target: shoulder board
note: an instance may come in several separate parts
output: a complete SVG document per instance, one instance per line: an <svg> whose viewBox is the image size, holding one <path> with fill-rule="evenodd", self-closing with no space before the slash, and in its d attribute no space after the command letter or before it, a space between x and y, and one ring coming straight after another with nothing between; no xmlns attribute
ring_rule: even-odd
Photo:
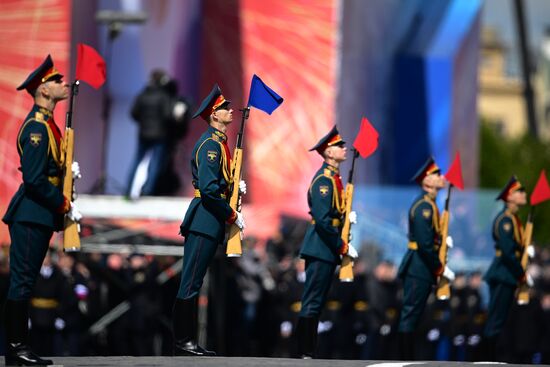
<svg viewBox="0 0 550 367"><path fill-rule="evenodd" d="M433 207L432 206L430 202L424 198L421 198L415 202L411 208L410 213L410 214L413 218L417 209L423 204L429 204L432 209L428 212L424 211L429 209L424 209L422 212L423 217L427 219L431 216L433 211Z"/></svg>
<svg viewBox="0 0 550 367"><path fill-rule="evenodd" d="M310 185L309 190L311 193L311 190L318 180L325 178L329 178L332 182L332 177L330 176L326 176L324 172L323 174L320 174L313 179Z"/></svg>
<svg viewBox="0 0 550 367"><path fill-rule="evenodd" d="M499 215L495 221L495 222L498 226L503 220L507 219L513 222L513 219L511 215L505 211Z"/></svg>
<svg viewBox="0 0 550 367"><path fill-rule="evenodd" d="M437 206L434 200L429 197L426 195L424 195L423 200L423 202L425 202L430 205L433 210L436 211L437 211Z"/></svg>
<svg viewBox="0 0 550 367"><path fill-rule="evenodd" d="M332 177L332 173L331 172L329 169L325 168L323 172L323 176L328 177Z"/></svg>
<svg viewBox="0 0 550 367"><path fill-rule="evenodd" d="M202 141L202 142L197 149L197 150L196 154L198 155L203 146L207 145L209 141L212 141L216 143L217 144L211 145L208 146L212 146L221 147L221 143L213 138L214 137L209 137Z"/></svg>
<svg viewBox="0 0 550 367"><path fill-rule="evenodd" d="M38 121L39 122L45 123L46 121L44 114L42 112L36 111L34 116L34 120Z"/></svg>
<svg viewBox="0 0 550 367"><path fill-rule="evenodd" d="M221 146L221 143L213 137L208 137L202 141L197 150L200 150L204 145L213 146Z"/></svg>

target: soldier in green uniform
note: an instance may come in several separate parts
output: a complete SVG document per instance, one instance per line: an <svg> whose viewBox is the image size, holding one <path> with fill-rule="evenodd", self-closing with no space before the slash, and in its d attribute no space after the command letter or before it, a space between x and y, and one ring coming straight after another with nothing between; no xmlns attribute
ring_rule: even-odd
<svg viewBox="0 0 550 367"><path fill-rule="evenodd" d="M342 240L340 236L342 220L345 207L342 181L339 172L339 166L346 158L346 150L345 143L334 126L331 131L318 142L310 151L316 150L324 159L324 163L314 176L308 191L308 203L312 219L302 244L300 255L306 261L306 278L299 317L296 330L299 346L299 353L302 358L313 358L315 351L319 316L324 306L336 265L340 262L340 256L346 254L353 258L357 258L357 252L354 247Z"/></svg>
<svg viewBox="0 0 550 367"><path fill-rule="evenodd" d="M9 227L11 241L10 252L10 283L4 311L6 326L6 350L5 359L6 365L43 365L52 364L51 360L42 359L30 350L28 343L28 321L29 303L38 274L47 251L53 231L63 230L63 220L65 212L73 220L77 221L82 217L75 206L62 194L62 160L64 156L61 143L61 132L53 119L53 114L56 104L69 96L69 86L63 82L63 76L54 67L52 58L48 55L42 64L16 89L25 90L34 98L34 105L20 128L17 139L17 147L19 155L23 182L12 199L3 220ZM79 176L78 163L73 168L73 177Z"/></svg>
<svg viewBox="0 0 550 367"><path fill-rule="evenodd" d="M495 356L495 348L498 337L503 327L514 298L516 287L522 282L532 283L531 277L526 274L521 264L521 257L523 249L523 234L522 224L517 214L519 208L527 203L526 193L524 188L514 175L496 198L505 202L504 207L494 220L492 234L495 244L495 257L490 267L484 277L489 286L490 292L490 298L487 321L484 332L487 357L494 360Z"/></svg>
<svg viewBox="0 0 550 367"><path fill-rule="evenodd" d="M232 209L228 204L229 186L232 181L230 169L231 165L231 157L227 142L226 130L233 118L232 114L233 110L229 107L230 101L226 100L217 84L216 84L195 113L193 118L200 116L210 125L195 144L192 154L191 166L195 196L190 204L180 228L185 239L183 264L180 287L175 302L173 312L173 329L175 342L174 355L205 356L212 356L216 354L197 345L198 317L198 298L205 274L219 244L223 243L225 235L225 225L235 223L240 229L244 229L245 225L242 214ZM241 193L246 193L246 186L243 180L239 186Z"/></svg>
<svg viewBox="0 0 550 367"><path fill-rule="evenodd" d="M435 202L438 191L444 187L446 182L434 160L430 157L412 179L422 187L422 192L414 201L409 211L409 238L408 249L401 263L398 274L403 281L404 294L398 329L400 338L402 358L408 360L414 360L414 351L415 331L423 312L429 295L439 276L443 276L452 281L455 275L447 266L443 267L438 257L439 247L441 241L439 211ZM448 238L447 242L450 248L452 245L452 239Z"/></svg>

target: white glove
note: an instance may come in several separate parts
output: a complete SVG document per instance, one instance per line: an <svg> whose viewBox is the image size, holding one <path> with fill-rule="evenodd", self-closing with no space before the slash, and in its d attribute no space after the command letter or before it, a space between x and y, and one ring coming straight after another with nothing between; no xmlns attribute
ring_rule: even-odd
<svg viewBox="0 0 550 367"><path fill-rule="evenodd" d="M349 244L348 245L348 250L347 255L353 259L357 259L358 257L358 253L356 249L355 249L351 243Z"/></svg>
<svg viewBox="0 0 550 367"><path fill-rule="evenodd" d="M455 273L447 266L445 266L444 271L442 275L443 275L443 277L447 278L450 282L454 281L455 277Z"/></svg>
<svg viewBox="0 0 550 367"><path fill-rule="evenodd" d="M357 215L356 211L350 211L349 216L349 220L351 224L357 224Z"/></svg>
<svg viewBox="0 0 550 367"><path fill-rule="evenodd" d="M528 286L528 287L532 288L534 285L534 281L531 275L530 274L526 274L526 283Z"/></svg>
<svg viewBox="0 0 550 367"><path fill-rule="evenodd" d="M429 331L426 337L427 337L428 340L432 342L437 341L440 337L441 332L440 331L438 328L434 328L430 330Z"/></svg>
<svg viewBox="0 0 550 367"><path fill-rule="evenodd" d="M175 120L180 121L181 121L184 116L185 112L187 111L188 107L184 102L180 101L179 101L174 104L174 105L172 113Z"/></svg>
<svg viewBox="0 0 550 367"><path fill-rule="evenodd" d="M447 247L450 248L448 249L453 248L454 244L453 242L453 238L451 236L447 236L446 241Z"/></svg>
<svg viewBox="0 0 550 367"><path fill-rule="evenodd" d="M70 209L67 213L67 217L72 221L74 222L78 222L82 219L82 215L79 211L74 202L71 202L70 205Z"/></svg>
<svg viewBox="0 0 550 367"><path fill-rule="evenodd" d="M476 346L480 343L481 339L480 335L478 334L474 334L470 336L469 336L467 341L468 345L472 346Z"/></svg>
<svg viewBox="0 0 550 367"><path fill-rule="evenodd" d="M245 195L247 191L247 186L245 181L243 180L242 179L239 183L239 193Z"/></svg>
<svg viewBox="0 0 550 367"><path fill-rule="evenodd" d="M530 259L534 258L535 254L535 249L533 245L528 245L527 249L526 249L528 256Z"/></svg>
<svg viewBox="0 0 550 367"><path fill-rule="evenodd" d="M280 325L280 333L282 337L287 338L291 336L293 327L291 322L289 321L283 321Z"/></svg>
<svg viewBox="0 0 550 367"><path fill-rule="evenodd" d="M63 330L65 327L65 322L64 320L60 318L56 318L54 322L55 329L58 330Z"/></svg>
<svg viewBox="0 0 550 367"><path fill-rule="evenodd" d="M234 223L242 230L244 230L246 227L243 215L242 216L241 212L237 212L237 217Z"/></svg>
<svg viewBox="0 0 550 367"><path fill-rule="evenodd" d="M77 161L73 161L71 168L73 180L76 179L80 179L82 176L80 170L79 164Z"/></svg>

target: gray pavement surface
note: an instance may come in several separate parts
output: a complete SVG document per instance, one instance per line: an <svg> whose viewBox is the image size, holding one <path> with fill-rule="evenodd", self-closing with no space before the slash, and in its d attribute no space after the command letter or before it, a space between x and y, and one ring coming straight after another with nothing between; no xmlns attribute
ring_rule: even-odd
<svg viewBox="0 0 550 367"><path fill-rule="evenodd" d="M388 361L326 360L310 360L267 358L223 357L199 358L189 357L120 357L53 357L54 366L63 366L67 367L72 366L78 367L93 366L103 367L112 366L116 367L129 366L190 366L213 367L250 367L254 366L269 367L274 366L291 367L295 366L304 367L363 367L367 366L372 367L434 367L438 366L445 367L472 366L470 367L483 366L497 366L497 363L485 362L450 362L428 361L424 362ZM506 366L521 366L519 365L507 364Z"/></svg>

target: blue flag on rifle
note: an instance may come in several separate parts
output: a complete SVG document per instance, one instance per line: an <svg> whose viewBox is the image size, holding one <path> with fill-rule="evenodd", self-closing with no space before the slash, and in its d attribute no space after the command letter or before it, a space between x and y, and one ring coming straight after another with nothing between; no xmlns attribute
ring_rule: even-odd
<svg viewBox="0 0 550 367"><path fill-rule="evenodd" d="M248 104L249 108L251 106L270 114L283 102L283 98L281 97L264 83L258 76L254 74L252 79Z"/></svg>

